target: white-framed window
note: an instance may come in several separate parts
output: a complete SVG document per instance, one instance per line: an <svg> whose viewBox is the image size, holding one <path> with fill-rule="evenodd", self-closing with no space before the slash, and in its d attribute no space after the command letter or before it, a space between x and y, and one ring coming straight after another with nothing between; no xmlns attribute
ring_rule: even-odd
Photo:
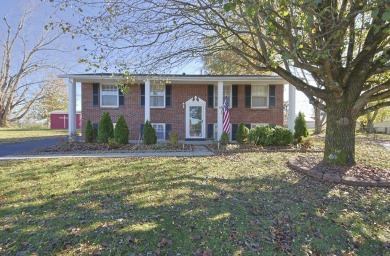
<svg viewBox="0 0 390 256"><path fill-rule="evenodd" d="M227 96L229 100L229 108L233 107L232 106L232 86L230 85L223 85L223 104L225 101L225 97ZM218 86L216 85L214 85L214 108L216 108L218 103Z"/></svg>
<svg viewBox="0 0 390 256"><path fill-rule="evenodd" d="M156 132L157 140L165 140L165 124L163 123L153 123L151 124L155 131Z"/></svg>
<svg viewBox="0 0 390 256"><path fill-rule="evenodd" d="M252 129L258 126L266 126L269 124L267 123L251 123L251 129Z"/></svg>
<svg viewBox="0 0 390 256"><path fill-rule="evenodd" d="M218 138L217 134L217 130L218 128L217 123L214 123L214 135L213 133L214 139L221 139L219 138ZM231 141L232 139L232 123L229 124L230 128L229 140Z"/></svg>
<svg viewBox="0 0 390 256"><path fill-rule="evenodd" d="M119 96L118 87L115 85L108 85L102 84L100 87L100 107L118 107L119 103Z"/></svg>
<svg viewBox="0 0 390 256"><path fill-rule="evenodd" d="M165 85L158 84L152 85L151 83L150 88L150 107L155 108L164 108L165 106Z"/></svg>
<svg viewBox="0 0 390 256"><path fill-rule="evenodd" d="M268 93L269 87L268 85L252 85L251 90L251 107L254 108L267 108L268 106L268 97L269 91Z"/></svg>

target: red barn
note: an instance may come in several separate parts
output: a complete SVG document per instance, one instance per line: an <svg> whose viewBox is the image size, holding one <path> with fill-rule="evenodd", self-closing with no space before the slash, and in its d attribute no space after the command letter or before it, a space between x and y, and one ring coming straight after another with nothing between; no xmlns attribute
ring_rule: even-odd
<svg viewBox="0 0 390 256"><path fill-rule="evenodd" d="M50 129L68 129L68 111L57 110L55 111L50 112ZM76 129L80 129L81 127L81 114L82 113L78 112L76 114Z"/></svg>

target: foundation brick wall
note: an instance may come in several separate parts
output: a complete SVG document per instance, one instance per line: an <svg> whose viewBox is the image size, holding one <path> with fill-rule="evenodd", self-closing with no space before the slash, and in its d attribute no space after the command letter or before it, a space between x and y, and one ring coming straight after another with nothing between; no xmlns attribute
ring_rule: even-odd
<svg viewBox="0 0 390 256"><path fill-rule="evenodd" d="M117 108L102 108L93 106L93 88L92 83L82 83L82 130L84 131L87 120L90 119L93 124L98 124L103 112L109 112L113 122L116 123L120 115L123 114L130 129L129 140L138 140L140 135L140 126L144 121L144 108L141 104L141 93L139 84L130 85L131 92L125 95L125 106ZM171 131L177 133L181 138L185 138L185 128L186 108L183 108L183 103L195 96L198 97L206 102L206 130L208 124L217 123L217 108L212 108L207 106L207 101L208 97L206 84L172 84L171 107L161 108L151 108L150 113L151 123L164 123L173 125ZM238 108L230 108L231 123L236 124L243 123L247 124L254 123L267 123L283 126L283 85L276 85L276 107L268 109L254 109L245 107L245 85L238 85Z"/></svg>

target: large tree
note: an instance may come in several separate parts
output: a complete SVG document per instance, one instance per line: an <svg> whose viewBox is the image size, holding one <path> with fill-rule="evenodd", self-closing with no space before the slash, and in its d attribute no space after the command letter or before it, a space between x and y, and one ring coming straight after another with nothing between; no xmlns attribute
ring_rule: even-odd
<svg viewBox="0 0 390 256"><path fill-rule="evenodd" d="M60 67L49 62L50 58L48 52L55 51L54 43L59 39L62 33L45 30L42 24L41 28L33 25L32 19L35 19L34 13L37 11L39 6L26 6L25 10L16 24L12 22L16 15L5 16L2 20L3 22L0 26L0 30L2 33L0 40L0 127L7 126L9 122L19 120L27 114L34 102L41 98L45 88L44 78L42 78L41 73L50 69L55 69Z"/></svg>
<svg viewBox="0 0 390 256"><path fill-rule="evenodd" d="M67 88L65 83L63 79L60 79L52 75L47 78L48 79L42 83L44 83L44 89L41 95L41 98L34 103L31 109L31 115L36 119L45 121L45 123L48 123L50 118L50 112L57 110L68 110L68 97Z"/></svg>
<svg viewBox="0 0 390 256"><path fill-rule="evenodd" d="M95 40L95 47L91 52L91 59L85 60L100 68L102 61L109 60L107 64L118 70L130 67L139 71L146 68L151 71L184 63L191 59L225 50L232 51L250 66L259 71L270 71L274 72L303 92L321 109L327 113L327 123L324 160L343 165L351 165L355 163L355 126L357 118L361 115L382 107L390 105L390 81L386 80L380 83L371 82L373 78L388 73L390 68L390 6L387 0L366 1L324 0L303 1L301 0L281 1L267 0L207 0L185 1L176 0L132 1L118 0L114 1L94 2L79 0L62 0L63 4L70 5L81 14L79 27L65 27L73 32L86 35ZM293 68L303 69L314 78L319 87L313 86L291 72ZM214 43L205 45L206 40ZM373 105L367 105L372 102L379 102ZM95 11L90 11L92 7L96 7Z"/></svg>

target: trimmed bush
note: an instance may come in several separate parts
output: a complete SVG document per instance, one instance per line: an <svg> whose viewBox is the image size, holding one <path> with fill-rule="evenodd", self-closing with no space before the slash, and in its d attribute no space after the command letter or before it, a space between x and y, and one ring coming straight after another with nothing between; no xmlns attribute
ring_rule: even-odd
<svg viewBox="0 0 390 256"><path fill-rule="evenodd" d="M278 126L274 127L268 126L263 126L259 127L258 125L258 127L251 129L250 130L248 136L248 140L256 145L267 146L286 146L292 143L293 137L292 133L289 129Z"/></svg>
<svg viewBox="0 0 390 256"><path fill-rule="evenodd" d="M129 136L129 130L127 124L123 115L122 114L119 118L115 127L114 134L114 138L117 143L122 144L128 144Z"/></svg>
<svg viewBox="0 0 390 256"><path fill-rule="evenodd" d="M257 126L249 131L248 138L248 140L256 145L267 146L273 145L274 142L273 139L272 135L275 129L269 126Z"/></svg>
<svg viewBox="0 0 390 256"><path fill-rule="evenodd" d="M147 121L146 122L143 129L143 140L144 144L150 145L152 144L156 144L157 142L157 138L156 133L154 129L150 123L151 122Z"/></svg>
<svg viewBox="0 0 390 256"><path fill-rule="evenodd" d="M220 143L222 145L227 145L229 142L229 135L225 132L223 132L221 136Z"/></svg>
<svg viewBox="0 0 390 256"><path fill-rule="evenodd" d="M294 143L297 144L301 143L302 142L302 138L308 137L309 133L307 127L307 125L305 119L305 115L301 112L299 112L297 117L295 118L294 131Z"/></svg>
<svg viewBox="0 0 390 256"><path fill-rule="evenodd" d="M90 119L88 119L85 130L84 135L86 144L87 143L91 143L96 141L96 134L94 132L95 129L92 127L92 123L91 123Z"/></svg>
<svg viewBox="0 0 390 256"><path fill-rule="evenodd" d="M293 139L293 135L291 131L287 128L279 127L281 126L277 126L274 128L273 137L273 144L279 146L286 146L292 143Z"/></svg>
<svg viewBox="0 0 390 256"><path fill-rule="evenodd" d="M241 123L238 127L236 135L236 139L237 143L242 144L246 143L248 139L248 137L249 129L244 125L246 124Z"/></svg>
<svg viewBox="0 0 390 256"><path fill-rule="evenodd" d="M170 135L169 140L171 145L175 147L176 147L180 144L179 143L180 138L178 134L174 132L173 131Z"/></svg>
<svg viewBox="0 0 390 256"><path fill-rule="evenodd" d="M108 143L109 138L113 138L114 136L114 130L112 121L108 112L104 112L99 124L98 131L98 142L101 143Z"/></svg>

